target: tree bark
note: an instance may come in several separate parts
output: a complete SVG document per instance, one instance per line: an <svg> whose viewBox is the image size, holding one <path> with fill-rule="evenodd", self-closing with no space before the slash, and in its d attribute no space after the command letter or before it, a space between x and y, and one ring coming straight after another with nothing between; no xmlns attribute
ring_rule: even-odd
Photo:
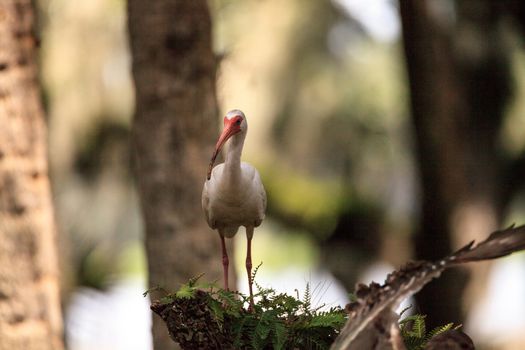
<svg viewBox="0 0 525 350"><path fill-rule="evenodd" d="M218 111L215 92L216 62L211 43L211 21L206 0L156 0L152 1L130 0L128 4L128 24L133 62L132 67L136 90L136 111L133 128L137 180L145 222L150 286L158 285L173 290L189 278L205 272L208 279L218 279L221 271L219 241L218 236L206 225L200 203L202 189L217 133ZM154 317L153 327L154 345L156 349L170 349L175 347L159 317Z"/></svg>
<svg viewBox="0 0 525 350"><path fill-rule="evenodd" d="M504 206L501 190L504 186L505 178L503 171L506 162L498 145L498 138L506 104L511 94L510 63L500 28L501 9L497 3L488 0L456 2L456 20L452 25L426 0L401 0L400 5L405 53L411 96L412 119L415 135L415 143L422 190L421 218L416 238L416 258L434 260L441 255L479 237L484 231L496 229L501 219ZM421 312L427 314L430 321L442 324L448 322L463 322L462 296L467 280L466 273L455 272L444 276L443 280L422 291L418 296ZM472 277L480 288L487 273L487 266L476 267L476 272Z"/></svg>
<svg viewBox="0 0 525 350"><path fill-rule="evenodd" d="M34 31L34 10L32 0L3 0L0 4L0 235L0 350L62 349L62 322L60 309L56 233L48 174L45 119L40 99L36 60L37 40Z"/></svg>

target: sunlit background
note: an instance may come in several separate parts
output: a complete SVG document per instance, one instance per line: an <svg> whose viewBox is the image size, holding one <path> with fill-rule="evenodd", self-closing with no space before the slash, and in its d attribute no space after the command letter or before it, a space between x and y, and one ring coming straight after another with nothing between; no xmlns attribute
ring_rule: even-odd
<svg viewBox="0 0 525 350"><path fill-rule="evenodd" d="M244 111L251 125L243 156L260 170L269 198L268 217L254 237L254 264L263 263L256 277L259 284L294 293L302 293L309 282L312 287L315 304L345 305L347 290L357 281L382 281L387 273L412 257L410 238L419 213L418 193L406 77L396 1L383 0L335 0L331 1L277 0L211 0L215 50L222 59L218 72L218 94L222 112L236 107ZM122 0L39 0L42 43L41 62L45 104L48 112L51 177L60 231L67 347L73 350L110 349L151 349L149 300L141 295L146 289L146 261L142 241L142 221L130 168L129 132L134 105L126 24L126 2ZM518 254L495 263L484 299L476 305L465 328L477 343L503 349L506 343L525 345L525 255ZM509 152L519 152L525 145L525 60L523 48L516 44L512 46L512 64L516 91L508 112L505 133ZM340 244L338 235L345 234L345 224L359 227L366 235L353 237L359 248ZM515 202L505 222L525 222L523 201ZM236 249L238 274L243 275L243 249ZM239 290L246 290L244 278L239 280ZM244 235L237 235L239 246L244 246Z"/></svg>

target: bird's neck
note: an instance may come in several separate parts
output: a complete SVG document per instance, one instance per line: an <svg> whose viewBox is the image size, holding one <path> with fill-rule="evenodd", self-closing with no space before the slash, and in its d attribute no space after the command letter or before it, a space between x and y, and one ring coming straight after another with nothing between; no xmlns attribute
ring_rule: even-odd
<svg viewBox="0 0 525 350"><path fill-rule="evenodd" d="M241 170L241 156L246 133L240 133L231 138L225 159L225 169L228 177L235 178L240 176Z"/></svg>

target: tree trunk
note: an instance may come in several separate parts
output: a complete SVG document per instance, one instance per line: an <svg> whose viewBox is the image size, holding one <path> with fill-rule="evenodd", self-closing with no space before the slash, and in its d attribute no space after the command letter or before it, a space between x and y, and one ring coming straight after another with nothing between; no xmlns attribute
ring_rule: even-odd
<svg viewBox="0 0 525 350"><path fill-rule="evenodd" d="M495 229L499 224L504 206L501 190L505 181L502 171L505 167L505 160L498 146L498 138L505 107L511 92L508 52L505 48L499 21L501 17L497 2L488 0L456 2L456 22L452 24L435 9L440 3L423 0L400 0L404 44L411 95L412 117L421 183L422 199L421 219L416 238L416 258L434 260L452 250ZM443 280L424 289L418 296L422 313L428 314L429 321L441 324L448 322L463 323L461 297L468 278L465 273L455 272L444 276ZM476 286L481 287L488 271L486 266L477 267L472 279L479 281Z"/></svg>
<svg viewBox="0 0 525 350"><path fill-rule="evenodd" d="M211 19L205 0L156 0L152 1L130 0L128 4L128 23L133 61L132 67L136 90L136 111L133 128L137 179L145 223L150 286L160 285L172 291L189 278L205 272L207 279L218 279L222 268L218 235L208 228L205 222L200 203L202 189L217 133L218 112L215 91L216 62L211 43ZM159 317L154 317L153 336L156 349L169 349L175 347Z"/></svg>
<svg viewBox="0 0 525 350"><path fill-rule="evenodd" d="M46 133L44 115L40 99L35 58L37 42L34 31L34 10L31 0L3 0L0 4L0 350L62 349L62 322L60 308L56 235L47 166Z"/></svg>

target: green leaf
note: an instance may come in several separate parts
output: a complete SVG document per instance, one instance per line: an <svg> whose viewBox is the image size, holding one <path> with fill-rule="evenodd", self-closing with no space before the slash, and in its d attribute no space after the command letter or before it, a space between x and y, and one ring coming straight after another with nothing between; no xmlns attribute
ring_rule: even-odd
<svg viewBox="0 0 525 350"><path fill-rule="evenodd" d="M252 282L255 281L255 278L259 269L262 265L262 263L263 265L262 260L254 269L251 276L251 280Z"/></svg>
<svg viewBox="0 0 525 350"><path fill-rule="evenodd" d="M263 349L266 344L266 340L270 334L272 328L272 324L276 322L274 313L268 311L263 313L256 326L255 329L252 340L252 345L254 349Z"/></svg>
<svg viewBox="0 0 525 350"><path fill-rule="evenodd" d="M189 279L188 284L189 287L194 287L196 283L204 274L205 273L202 273L198 275Z"/></svg>
<svg viewBox="0 0 525 350"><path fill-rule="evenodd" d="M453 329L454 325L455 324L451 323L438 327L427 333L425 323L425 315L416 314L405 318L399 322L401 333L407 350L423 350L428 342L431 338L448 330Z"/></svg>
<svg viewBox="0 0 525 350"><path fill-rule="evenodd" d="M305 312L310 312L311 304L311 298L310 287L310 283L307 283L306 286L304 295L303 300L303 307Z"/></svg>
<svg viewBox="0 0 525 350"><path fill-rule="evenodd" d="M425 325L425 321L426 315L415 315L409 316L404 319L400 322L400 327L403 334L409 337L422 338L425 336L426 330Z"/></svg>
<svg viewBox="0 0 525 350"><path fill-rule="evenodd" d="M423 316L419 318L416 318L412 327L412 334L419 338L423 338L424 337L426 332L425 319L426 316Z"/></svg>
<svg viewBox="0 0 525 350"><path fill-rule="evenodd" d="M169 304L173 302L174 300L172 296L167 296L163 297L159 300L161 304Z"/></svg>
<svg viewBox="0 0 525 350"><path fill-rule="evenodd" d="M432 337L452 329L454 325L453 323L448 323L448 324L441 326L436 327L429 332L426 338L427 343Z"/></svg>
<svg viewBox="0 0 525 350"><path fill-rule="evenodd" d="M195 291L196 289L188 284L185 284L181 286L181 287L175 294L177 298L188 299L190 299L194 297Z"/></svg>
<svg viewBox="0 0 525 350"><path fill-rule="evenodd" d="M310 328L320 327L341 328L344 324L346 320L344 314L340 312L336 313L332 312L330 313L321 313L313 317L310 322L308 326Z"/></svg>
<svg viewBox="0 0 525 350"><path fill-rule="evenodd" d="M211 297L208 300L208 305L213 314L215 319L218 320L221 326L224 321L224 310L222 304L218 301Z"/></svg>
<svg viewBox="0 0 525 350"><path fill-rule="evenodd" d="M152 287L147 290L143 293L143 297L145 297L150 294L154 292L160 291L164 293L165 295L169 295L165 288L159 285Z"/></svg>
<svg viewBox="0 0 525 350"><path fill-rule="evenodd" d="M231 333L234 349L274 349L279 350L296 348L301 349L328 349L346 320L346 314L340 307L332 308L328 311L319 311L321 307L311 308L311 289L308 283L302 300L283 293L277 293L273 288L262 288L254 281L258 289L255 306L251 313L245 310L249 297L237 292L227 291L208 283L198 283L199 275L180 287L176 293L164 297L161 301L172 302L176 298L186 299L195 297L198 289L206 293L206 304L222 331Z"/></svg>
<svg viewBox="0 0 525 350"><path fill-rule="evenodd" d="M232 328L232 332L234 336L233 345L235 349L241 348L241 343L244 327L247 322L248 318L244 317L245 318L241 318L238 322L235 322Z"/></svg>
<svg viewBox="0 0 525 350"><path fill-rule="evenodd" d="M287 335L287 330L283 322L279 321L274 323L273 328L273 332L274 336L272 342L274 350L280 350L284 349L285 343L286 345Z"/></svg>

